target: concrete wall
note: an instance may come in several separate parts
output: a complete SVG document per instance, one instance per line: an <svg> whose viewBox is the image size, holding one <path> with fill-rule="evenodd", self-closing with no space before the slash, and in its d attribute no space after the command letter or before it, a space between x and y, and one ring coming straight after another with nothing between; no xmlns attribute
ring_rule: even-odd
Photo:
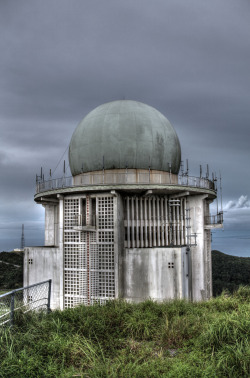
<svg viewBox="0 0 250 378"><path fill-rule="evenodd" d="M24 286L26 286L41 282L47 280L52 279L51 304L52 309L60 308L60 295L61 291L60 282L60 264L62 256L58 248L46 247L26 247L24 253Z"/></svg>
<svg viewBox="0 0 250 378"><path fill-rule="evenodd" d="M45 246L53 246L58 245L58 216L59 216L58 212L59 206L57 205L52 205L46 204L45 206L44 204L45 210Z"/></svg>
<svg viewBox="0 0 250 378"><path fill-rule="evenodd" d="M159 301L176 298L184 298L188 290L188 278L183 273L183 267L185 272L187 268L185 265L186 263L184 256L187 248L135 248L133 249L124 249L123 270L123 288L124 298L131 301L139 302L149 298Z"/></svg>
<svg viewBox="0 0 250 378"><path fill-rule="evenodd" d="M80 174L73 177L74 185L86 185L109 184L141 184L145 183L156 184L178 184L178 175L167 172L155 170L139 169L113 169L109 170L104 170L85 173Z"/></svg>
<svg viewBox="0 0 250 378"><path fill-rule="evenodd" d="M206 239L207 235L205 234L204 225L204 215L207 210L205 200L207 196L205 195L197 195L195 196L189 196L187 200L187 206L190 210L191 224L191 234L196 233L197 237L196 236L196 246L191 246L191 275L190 280L192 300L195 301L205 300L210 297L211 289L212 282L208 283L208 270L211 268L208 265L209 261L207 260L211 259L211 255L210 255L206 245ZM192 244L195 240L193 237L191 240Z"/></svg>

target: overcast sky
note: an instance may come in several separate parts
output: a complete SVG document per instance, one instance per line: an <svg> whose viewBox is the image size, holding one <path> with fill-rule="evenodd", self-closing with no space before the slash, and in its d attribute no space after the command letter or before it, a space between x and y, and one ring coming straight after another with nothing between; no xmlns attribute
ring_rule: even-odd
<svg viewBox="0 0 250 378"><path fill-rule="evenodd" d="M0 0L0 136L0 167L1 173L0 202L0 251L20 247L21 225L25 225L26 245L43 243L43 229L44 209L33 201L35 189L35 176L43 165L47 176L51 167L53 172L69 144L72 133L79 122L90 110L103 103L124 98L143 102L156 108L166 116L175 128L181 143L183 160L188 158L192 174L199 176L199 164L209 164L210 170L222 174L223 192L223 203L225 207L225 229L250 229L249 135L250 135L250 6L249 0L60 0ZM53 175L61 176L63 163L61 162Z"/></svg>

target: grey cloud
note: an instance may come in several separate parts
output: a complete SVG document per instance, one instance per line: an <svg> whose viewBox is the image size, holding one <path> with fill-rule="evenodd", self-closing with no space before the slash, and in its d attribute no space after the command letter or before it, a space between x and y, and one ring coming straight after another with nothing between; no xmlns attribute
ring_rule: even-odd
<svg viewBox="0 0 250 378"><path fill-rule="evenodd" d="M178 0L142 0L121 2L116 0L99 1L95 0L44 0L40 2L8 0L0 2L0 47L2 52L0 64L1 83L0 94L0 155L1 183L0 192L7 205L2 209L3 215L9 213L13 215L12 208L16 207L16 198L21 198L23 204L20 208L20 222L25 219L26 206L30 206L34 221L37 215L33 201L36 174L42 165L47 175L50 168L54 170L68 145L72 134L79 121L91 110L102 103L124 98L141 101L153 106L163 113L175 127L181 141L183 159L189 158L191 174L199 175L199 164L205 165L209 163L210 171L222 172L223 184L223 197L226 202L239 197L242 192L250 196L250 184L246 175L249 158L250 117L249 113L250 61L250 49L249 2L230 0L192 1ZM62 161L54 174L60 176L62 171Z"/></svg>
<svg viewBox="0 0 250 378"><path fill-rule="evenodd" d="M233 200L228 201L225 206L225 210L235 209L239 209L250 208L250 203L247 195L241 195L237 201L233 201Z"/></svg>

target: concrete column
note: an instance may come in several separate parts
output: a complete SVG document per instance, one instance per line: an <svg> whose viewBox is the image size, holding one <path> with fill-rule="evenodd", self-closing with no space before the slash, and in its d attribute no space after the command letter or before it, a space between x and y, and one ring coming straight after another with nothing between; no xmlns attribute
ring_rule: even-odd
<svg viewBox="0 0 250 378"><path fill-rule="evenodd" d="M51 246L55 245L55 205L45 204L43 206L45 209L45 240L44 242L45 246Z"/></svg>
<svg viewBox="0 0 250 378"><path fill-rule="evenodd" d="M206 198L206 195L198 195L194 196L189 196L187 200L187 208L190 208L191 226L191 234L197 233L196 241L197 245L195 246L191 246L191 253L192 275L191 284L192 298L194 301L198 301L206 299L206 287L205 264L204 236L204 198ZM192 242L194 242L194 238L191 238Z"/></svg>

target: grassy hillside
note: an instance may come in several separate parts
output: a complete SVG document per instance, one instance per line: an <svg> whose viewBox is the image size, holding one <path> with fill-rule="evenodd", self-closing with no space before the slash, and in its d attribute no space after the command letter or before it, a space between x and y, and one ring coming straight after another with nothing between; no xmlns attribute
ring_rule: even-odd
<svg viewBox="0 0 250 378"><path fill-rule="evenodd" d="M190 303L183 301L175 301L159 304L149 301L139 304L131 304L121 301L113 301L104 306L79 307L62 311L56 311L49 314L18 314L14 329L0 329L0 342L1 377L84 377L165 377L250 377L250 346L249 342L250 332L250 288L241 288L233 295L223 295L207 302L197 303Z"/></svg>
<svg viewBox="0 0 250 378"><path fill-rule="evenodd" d="M237 289L240 285L250 285L250 258L238 257L225 254L216 250L212 250L212 268L213 290L213 295L216 296L221 294L223 290L227 290L231 293Z"/></svg>

